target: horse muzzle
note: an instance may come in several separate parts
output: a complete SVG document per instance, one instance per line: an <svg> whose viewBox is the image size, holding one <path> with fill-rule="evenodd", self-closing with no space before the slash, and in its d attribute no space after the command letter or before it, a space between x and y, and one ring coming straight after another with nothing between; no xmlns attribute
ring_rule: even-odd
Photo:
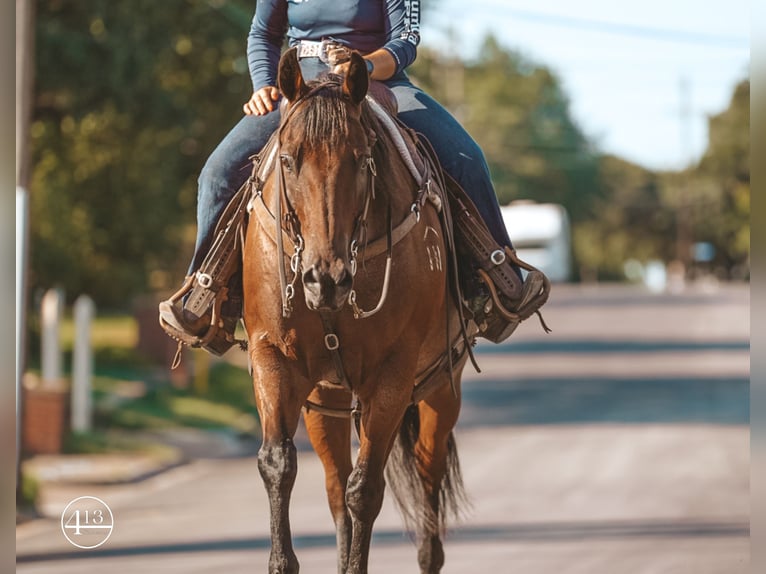
<svg viewBox="0 0 766 574"><path fill-rule="evenodd" d="M337 311L341 309L347 300L352 287L353 279L352 274L341 259L337 259L331 264L323 261L313 265L303 274L302 279L306 304L310 310Z"/></svg>

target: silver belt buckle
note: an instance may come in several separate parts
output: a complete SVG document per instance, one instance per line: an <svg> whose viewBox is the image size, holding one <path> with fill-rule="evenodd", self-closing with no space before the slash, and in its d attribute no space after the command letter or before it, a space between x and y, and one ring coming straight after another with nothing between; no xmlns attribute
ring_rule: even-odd
<svg viewBox="0 0 766 574"><path fill-rule="evenodd" d="M298 55L299 59L310 57L315 57L320 58L324 57L324 52L325 48L323 42L317 42L313 41L301 40L298 47Z"/></svg>

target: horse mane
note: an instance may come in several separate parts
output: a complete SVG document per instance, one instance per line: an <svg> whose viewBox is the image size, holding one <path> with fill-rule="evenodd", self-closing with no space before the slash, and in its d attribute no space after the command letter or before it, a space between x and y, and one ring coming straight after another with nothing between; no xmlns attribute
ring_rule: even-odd
<svg viewBox="0 0 766 574"><path fill-rule="evenodd" d="M342 88L342 77L331 73L323 73L316 79L306 83L312 93L295 113L290 115L292 121L298 120L303 127L303 141L309 148L322 148L326 150L332 150L348 137L348 126L349 118L348 111L349 101ZM382 124L365 99L360 105L361 109L360 121L364 129L375 134L375 143L372 147L372 156L378 168L378 181L375 186L390 190L400 170L393 165L392 158L399 157L388 131Z"/></svg>

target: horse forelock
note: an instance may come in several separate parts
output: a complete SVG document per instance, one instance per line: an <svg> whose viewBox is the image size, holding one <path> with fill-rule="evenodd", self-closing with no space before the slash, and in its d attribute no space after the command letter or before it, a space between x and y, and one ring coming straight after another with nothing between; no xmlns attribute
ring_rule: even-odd
<svg viewBox="0 0 766 574"><path fill-rule="evenodd" d="M312 93L295 104L299 107L289 114L289 121L301 126L300 130L301 144L311 148L322 147L336 147L349 136L349 123L348 104L343 95L341 85L336 81L326 80L308 83Z"/></svg>
<svg viewBox="0 0 766 574"><path fill-rule="evenodd" d="M378 170L378 186L383 189L402 187L395 184L398 171L393 164L400 156L393 143L389 134L366 101L360 104L359 120L350 111L352 104L343 92L342 83L337 75L328 74L308 83L310 94L298 103L299 107L283 116L283 121L288 121L298 126L302 145L309 149L322 149L330 153L348 140L350 122L358 121L369 137L373 137L371 153L376 165L383 169Z"/></svg>

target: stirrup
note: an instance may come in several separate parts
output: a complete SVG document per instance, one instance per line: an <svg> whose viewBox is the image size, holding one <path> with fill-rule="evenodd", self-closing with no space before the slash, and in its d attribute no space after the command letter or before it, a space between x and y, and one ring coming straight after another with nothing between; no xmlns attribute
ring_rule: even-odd
<svg viewBox="0 0 766 574"><path fill-rule="evenodd" d="M173 362L173 368L179 365L181 348L185 345L195 348L202 348L220 357L235 344L239 344L240 348L246 349L246 341L235 339L234 335L237 319L229 317L222 317L221 312L221 305L227 300L228 288L222 287L216 295L211 310L209 327L200 335L196 335L186 332L172 317L166 318L160 313L159 322L164 331L180 344ZM173 306L195 287L196 277L192 275L187 277L182 287L167 300L163 302Z"/></svg>
<svg viewBox="0 0 766 574"><path fill-rule="evenodd" d="M490 293L491 307L488 311L489 318L487 327L481 335L493 342L498 343L506 339L513 333L520 323L528 318L533 314L537 314L545 333L552 332L543 319L540 309L549 298L551 285L550 281L544 273L520 259L512 248L506 247L505 252L510 261L528 272L527 277L523 284L521 297L517 301L513 301L515 310L509 310L499 293L488 273L482 269L477 270L480 279L484 282Z"/></svg>
<svg viewBox="0 0 766 574"><path fill-rule="evenodd" d="M195 276L187 276L182 287L169 298L159 304L159 324L170 337L186 345L193 347L199 347L201 343L201 338L191 333L184 329L177 314L177 304L185 295L191 291L194 285Z"/></svg>

